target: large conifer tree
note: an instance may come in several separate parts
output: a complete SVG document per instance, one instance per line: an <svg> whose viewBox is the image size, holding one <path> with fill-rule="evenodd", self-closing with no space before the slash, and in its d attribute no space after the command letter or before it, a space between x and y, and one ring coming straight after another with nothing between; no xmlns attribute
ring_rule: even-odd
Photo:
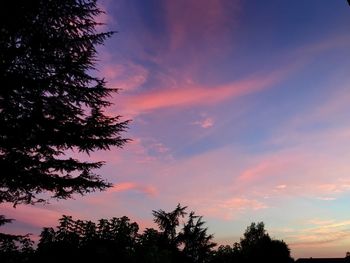
<svg viewBox="0 0 350 263"><path fill-rule="evenodd" d="M95 150L105 150L112 146L122 147L128 141L120 135L127 127L127 121L121 121L119 116L112 117L105 114L104 109L110 105L109 98L116 90L107 88L104 80L92 74L96 60L96 47L114 32L96 32L96 16L103 12L97 7L96 0L15 0L3 2L0 11L0 167L0 202L25 203L35 203L42 200L42 193L49 193L50 197L66 199L75 193L83 194L91 191L104 189L110 185L92 170L101 167L102 162L86 162L65 156L66 151L72 149L88 153Z"/></svg>

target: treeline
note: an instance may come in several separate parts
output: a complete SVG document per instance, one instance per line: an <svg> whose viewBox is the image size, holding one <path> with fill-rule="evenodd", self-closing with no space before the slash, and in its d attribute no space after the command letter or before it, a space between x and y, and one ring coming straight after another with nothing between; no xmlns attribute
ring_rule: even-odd
<svg viewBox="0 0 350 263"><path fill-rule="evenodd" d="M159 229L147 228L140 234L138 224L129 220L126 216L118 218L106 219L100 219L97 223L84 220L75 220L70 216L61 216L57 228L46 227L42 230L37 247L34 249L32 240L25 236L0 236L0 262L14 262L18 263L31 262L118 262L171 263L175 262L194 263L265 262L293 262L287 244L283 241L272 239L266 231L263 223L253 223L248 227L239 242L229 246L218 246L213 241L213 234L208 234L202 217L197 215L193 212L187 213L185 207L179 205L172 211L168 212L161 210L153 211L154 221Z"/></svg>

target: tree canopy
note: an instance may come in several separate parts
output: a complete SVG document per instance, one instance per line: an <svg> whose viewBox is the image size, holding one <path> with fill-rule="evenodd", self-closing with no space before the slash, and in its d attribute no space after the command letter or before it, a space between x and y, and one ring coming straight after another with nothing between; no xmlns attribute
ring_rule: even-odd
<svg viewBox="0 0 350 263"><path fill-rule="evenodd" d="M238 263L263 262L284 263L294 262L290 255L288 245L282 241L270 238L262 222L249 224L241 240L232 246L224 245L215 248L217 244L213 242L213 235L207 233L207 229L201 216L197 216L194 212L186 213L186 208L179 204L175 209L169 212L162 210L153 211L154 221L158 228L146 228L143 232L139 232L139 225L125 216L108 219L101 219L96 222L86 220L74 219L70 216L65 215L60 218L56 228L48 227L43 228L37 248L33 250L29 239L0 243L0 261L5 263L10 262L22 263L27 262L118 262L131 263L135 262L154 263Z"/></svg>
<svg viewBox="0 0 350 263"><path fill-rule="evenodd" d="M266 262L285 263L294 262L290 255L290 250L287 245L284 241L272 239L269 235L265 229L265 226L263 222L257 223L251 223L251 225L247 227L243 237L240 242L242 257L246 262L255 262L259 261Z"/></svg>
<svg viewBox="0 0 350 263"><path fill-rule="evenodd" d="M75 193L84 194L91 191L104 189L111 185L93 171L104 164L100 161L84 161L66 155L68 150L89 153L96 150L106 150L113 146L122 147L128 140L121 136L127 127L129 121L121 121L120 116L110 116L104 112L111 104L109 100L116 89L107 88L105 80L93 75L97 52L96 47L104 42L114 32L97 32L98 23L95 18L103 11L97 7L96 0L66 0L62 1L44 0L16 0L3 3L0 10L0 96L0 168L1 172L0 183L0 202L25 203L36 203L51 197L61 199L69 198Z"/></svg>
<svg viewBox="0 0 350 263"><path fill-rule="evenodd" d="M216 244L212 242L213 235L207 235L207 230L204 226L205 223L200 216L196 216L194 212L190 212L187 220L183 222L183 226L180 228L180 219L186 216L186 207L183 207L179 204L173 211L167 212L163 210L153 211L154 221L157 225L160 231L152 228L145 229L143 233L138 233L139 227L136 222L131 222L127 216L109 219L100 219L97 224L91 221L75 220L70 216L62 216L56 229L50 228L43 228L35 257L36 262L60 262L69 260L73 262L77 259L78 261L94 259L99 262L110 262L112 259L118 262L147 262L151 263L160 262L180 262L199 263L210 262L210 256L212 249ZM66 254L62 254L62 250L72 255L67 259Z"/></svg>
<svg viewBox="0 0 350 263"><path fill-rule="evenodd" d="M214 258L213 263L239 262L243 263L258 262L285 263L295 262L294 261L290 254L290 250L288 246L284 241L272 239L266 230L263 222L254 223L254 222L247 227L245 232L239 243L234 243L233 247L229 246L220 246L216 252Z"/></svg>

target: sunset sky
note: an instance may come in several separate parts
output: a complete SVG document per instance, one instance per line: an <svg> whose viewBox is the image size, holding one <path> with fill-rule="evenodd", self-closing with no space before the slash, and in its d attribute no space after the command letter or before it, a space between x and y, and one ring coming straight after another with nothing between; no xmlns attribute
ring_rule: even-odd
<svg viewBox="0 0 350 263"><path fill-rule="evenodd" d="M10 204L1 205L1 214L17 219L6 230L16 233L32 233L35 240L42 227L57 225L57 219L63 214L69 214L75 218L95 220L126 215L143 227L154 227L151 211L159 209L172 210L179 202L203 217L218 244L232 244L238 241L247 226L252 222L263 221L271 237L284 240L291 248L293 257L343 257L350 248L350 7L345 0L132 0L104 0L99 3L107 14L97 18L107 24L99 30L114 30L119 31L99 49L98 75L106 78L109 87L120 88L119 94L111 98L115 106L107 109L109 115L121 114L124 120L133 119L125 136L133 140L122 149L93 153L88 159L107 161L99 173L116 186L104 192L98 192L82 197L77 195L74 200L53 201L47 205L28 206L20 205L14 210Z"/></svg>

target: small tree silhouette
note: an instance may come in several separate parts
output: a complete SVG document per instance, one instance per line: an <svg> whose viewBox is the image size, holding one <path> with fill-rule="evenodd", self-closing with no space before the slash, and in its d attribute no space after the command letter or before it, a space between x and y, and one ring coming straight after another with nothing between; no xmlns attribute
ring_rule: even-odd
<svg viewBox="0 0 350 263"><path fill-rule="evenodd" d="M240 242L241 251L244 262L255 262L259 261L266 262L286 263L293 262L293 260L290 255L290 251L286 243L282 241L278 240L273 240L266 231L263 221L258 223L251 223L251 225L247 227L243 237Z"/></svg>
<svg viewBox="0 0 350 263"><path fill-rule="evenodd" d="M34 252L33 247L33 241L30 240L29 235L15 235L0 233L0 262L13 263L29 262L30 259ZM0 226L1 226L12 221L12 219L6 219L4 216L0 215Z"/></svg>
<svg viewBox="0 0 350 263"><path fill-rule="evenodd" d="M176 208L172 211L170 212L166 212L162 210L153 211L154 221L159 227L163 232L162 233L163 238L165 245L167 245L170 247L175 248L179 245L179 241L177 237L176 229L179 225L181 216L182 218L187 214L185 211L187 207L182 207L179 203Z"/></svg>
<svg viewBox="0 0 350 263"><path fill-rule="evenodd" d="M196 216L193 210L189 215L187 222L183 225L182 232L179 233L179 239L184 247L182 251L188 259L188 262L200 263L201 262L208 262L210 257L211 249L217 245L213 241L212 243L213 235L207 235L207 228L204 227L205 222L203 221L201 216Z"/></svg>

